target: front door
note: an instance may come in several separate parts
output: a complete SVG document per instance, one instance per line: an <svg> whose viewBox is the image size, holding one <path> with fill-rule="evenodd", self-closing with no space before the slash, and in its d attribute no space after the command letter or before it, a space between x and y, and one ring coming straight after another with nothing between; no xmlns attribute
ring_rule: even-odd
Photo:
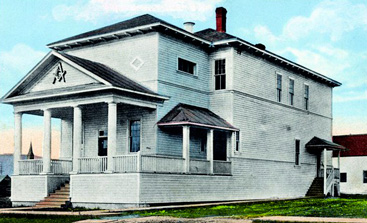
<svg viewBox="0 0 367 223"><path fill-rule="evenodd" d="M321 177L321 153L317 153L317 177Z"/></svg>
<svg viewBox="0 0 367 223"><path fill-rule="evenodd" d="M222 131L214 131L214 157L213 155L214 160L224 160L224 162L227 158L226 152L227 148L227 133Z"/></svg>

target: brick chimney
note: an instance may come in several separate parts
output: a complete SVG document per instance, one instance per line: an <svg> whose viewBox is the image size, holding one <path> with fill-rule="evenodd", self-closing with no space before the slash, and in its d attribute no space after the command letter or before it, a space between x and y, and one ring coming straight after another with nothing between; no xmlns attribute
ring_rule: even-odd
<svg viewBox="0 0 367 223"><path fill-rule="evenodd" d="M219 32L226 32L226 18L227 10L223 7L219 7L215 9L216 15L216 30Z"/></svg>

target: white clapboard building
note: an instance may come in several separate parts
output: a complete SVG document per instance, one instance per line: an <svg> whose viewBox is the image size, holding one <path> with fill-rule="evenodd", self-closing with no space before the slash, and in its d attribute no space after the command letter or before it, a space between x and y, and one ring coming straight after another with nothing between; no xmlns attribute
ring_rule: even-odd
<svg viewBox="0 0 367 223"><path fill-rule="evenodd" d="M58 41L47 45L51 51L11 90L3 98L2 102L13 105L15 117L15 153L11 200L14 205L33 205L47 197L60 187L66 197L76 206L108 208L156 204L272 198L304 197L310 188L321 187L321 194L333 194L338 182L334 177L335 169L323 167L331 164L331 150L343 149L331 143L332 109L332 89L342 84L336 81L266 50L263 44L252 44L226 32L226 9L216 8L216 30L209 28L194 33L194 23L188 22L180 28L148 14ZM21 160L22 114L44 116L43 159ZM51 160L51 119L61 119L61 135L60 156L58 160ZM46 199L42 204L61 205Z"/></svg>

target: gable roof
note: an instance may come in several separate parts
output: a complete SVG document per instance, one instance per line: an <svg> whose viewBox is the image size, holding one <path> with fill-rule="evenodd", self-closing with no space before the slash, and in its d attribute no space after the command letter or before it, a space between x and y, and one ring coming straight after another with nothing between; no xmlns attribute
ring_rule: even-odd
<svg viewBox="0 0 367 223"><path fill-rule="evenodd" d="M157 124L159 126L172 126L191 125L205 127L210 128L227 130L234 131L238 131L238 129L219 116L214 113L208 109L180 103L176 106L161 119Z"/></svg>
<svg viewBox="0 0 367 223"><path fill-rule="evenodd" d="M79 93L85 90L91 90L93 91L101 87L104 89L115 89L121 91L125 91L129 92L157 98L162 99L167 99L167 98L156 93L134 81L122 74L103 64L78 57L74 56L62 52L52 51L44 57L40 63L39 63L16 85L1 99L3 103L8 103L13 102L12 97L19 97L14 101L22 100L26 100L32 98L31 95L39 98L39 92L28 93L27 96L18 96L17 93L22 89L22 85L27 85L30 81L30 79L36 78L36 75L39 69L40 69L51 60L51 57L55 57L59 59L84 72L102 83L99 86L91 85L87 87L83 86L77 86L71 89L71 90L75 89L75 92ZM60 90L52 90L54 93L58 91L63 91L59 89ZM68 92L68 94L72 94L74 92Z"/></svg>
<svg viewBox="0 0 367 223"><path fill-rule="evenodd" d="M367 156L367 134L359 134L357 135L347 135L333 136L333 142L337 143L344 146L348 148L348 151L342 151L340 155L342 156L340 157L357 156ZM334 154L335 157L338 154Z"/></svg>
<svg viewBox="0 0 367 223"><path fill-rule="evenodd" d="M305 147L308 149L317 150L321 150L325 149L332 150L345 150L347 149L343 146L333 142L327 141L329 140L322 139L318 137L314 136L308 143L306 143Z"/></svg>
<svg viewBox="0 0 367 223"><path fill-rule="evenodd" d="M69 54L59 52L60 54L75 63L94 74L111 84L113 86L131 90L150 94L157 95L159 95L154 92L143 86L128 78L122 74L103 64L78 57L69 55Z"/></svg>

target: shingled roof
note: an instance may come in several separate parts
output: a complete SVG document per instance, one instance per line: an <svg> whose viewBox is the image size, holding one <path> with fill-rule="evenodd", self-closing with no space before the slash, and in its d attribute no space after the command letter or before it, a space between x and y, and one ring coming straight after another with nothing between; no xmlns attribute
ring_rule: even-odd
<svg viewBox="0 0 367 223"><path fill-rule="evenodd" d="M74 56L72 56L68 54L60 52L58 52L58 53L80 66L94 74L113 85L113 86L122 88L130 90L137 91L154 95L159 95L154 92L143 86L128 78L122 74L103 64Z"/></svg>
<svg viewBox="0 0 367 223"><path fill-rule="evenodd" d="M148 14L145 14L131 19L120 22L107 26L94 30L80 34L60 40L49 44L47 46L60 43L63 42L74 40L100 35L114 32L131 28L157 23L167 24L169 24L164 21L153 16Z"/></svg>
<svg viewBox="0 0 367 223"><path fill-rule="evenodd" d="M218 41L223 40L236 38L236 37L227 33L221 32L219 32L213 29L209 28L208 29L200 30L202 31L195 32L195 35L204 39L211 41Z"/></svg>
<svg viewBox="0 0 367 223"><path fill-rule="evenodd" d="M325 149L332 150L345 150L347 149L343 146L333 142L323 139L320 138L315 136L307 143L306 143L305 147L308 149L315 150L321 150Z"/></svg>
<svg viewBox="0 0 367 223"><path fill-rule="evenodd" d="M170 126L191 125L205 127L219 129L229 130L234 131L238 131L238 129L230 124L225 120L208 109L194 106L180 103L176 106L161 119L157 124L159 126Z"/></svg>

